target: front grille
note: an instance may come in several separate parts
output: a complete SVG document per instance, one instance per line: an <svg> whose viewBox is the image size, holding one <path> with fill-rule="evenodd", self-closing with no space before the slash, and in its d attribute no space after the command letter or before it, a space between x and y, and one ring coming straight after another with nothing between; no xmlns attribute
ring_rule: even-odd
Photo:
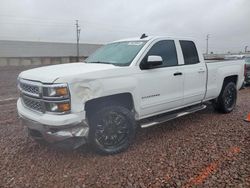
<svg viewBox="0 0 250 188"><path fill-rule="evenodd" d="M43 107L42 102L39 101L25 96L22 96L22 99L23 103L26 107L31 109L32 110L38 111L39 112L43 112Z"/></svg>
<svg viewBox="0 0 250 188"><path fill-rule="evenodd" d="M60 112L56 110L53 111L51 108L54 107L50 104L61 103L70 102L70 100L69 95L67 98L61 97L47 97L46 94L48 88L51 87L56 87L61 86L65 87L66 84L56 84L54 85L44 84L38 81L32 81L20 78L18 80L18 87L20 91L20 96L22 104L25 108L29 109L35 112L42 113L51 113L64 114L69 112L67 111Z"/></svg>
<svg viewBox="0 0 250 188"><path fill-rule="evenodd" d="M39 97L39 86L34 85L27 83L26 82L21 80L19 84L20 88L23 92L29 94L27 95L35 96Z"/></svg>

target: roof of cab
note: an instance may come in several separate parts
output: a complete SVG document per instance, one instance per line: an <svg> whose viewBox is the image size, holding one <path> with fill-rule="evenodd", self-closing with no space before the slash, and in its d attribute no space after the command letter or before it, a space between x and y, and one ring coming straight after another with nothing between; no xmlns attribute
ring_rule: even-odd
<svg viewBox="0 0 250 188"><path fill-rule="evenodd" d="M148 41L152 39L154 37L151 36L149 36L141 39L140 37L128 38L117 40L113 42L116 42L130 41Z"/></svg>
<svg viewBox="0 0 250 188"><path fill-rule="evenodd" d="M128 38L117 40L110 43L118 42L133 41L144 41L146 42L151 40L162 39L160 38L165 39L167 39L165 38L175 40L175 39L180 40L189 40L194 41L194 39L189 37L180 37L164 36L148 36L146 37L141 39L140 37L130 38Z"/></svg>

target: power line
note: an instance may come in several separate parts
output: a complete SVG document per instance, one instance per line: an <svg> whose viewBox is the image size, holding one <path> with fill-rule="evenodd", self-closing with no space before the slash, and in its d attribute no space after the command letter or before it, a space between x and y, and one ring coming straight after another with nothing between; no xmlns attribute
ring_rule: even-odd
<svg viewBox="0 0 250 188"><path fill-rule="evenodd" d="M66 24L61 23L45 22L47 23L39 22L26 22L8 21L9 22L4 21L0 21L1 24L6 24L14 26L17 25L27 25L37 27L62 27L67 28L71 25L68 23L64 23ZM109 27L100 25L92 24L87 24L89 25L88 30L100 31L100 30L108 32L116 33L120 32L121 33L126 33L135 34L131 28L131 30L127 30L121 29L118 27Z"/></svg>
<svg viewBox="0 0 250 188"><path fill-rule="evenodd" d="M0 14L0 18L5 16L5 19L0 21L1 24L16 25L28 25L32 26L33 25L37 27L54 27L52 28L58 27L62 27L69 28L69 23L70 25L72 24L72 20L62 19L58 20L52 19L45 19L36 17L30 18L32 17L19 17L12 15L6 15ZM138 35L138 33L141 33L146 31L139 31L135 32L134 28L135 26L130 25L129 28L127 25L126 27L115 24L104 23L104 22L89 21L85 19L80 19L86 26L87 24L87 30L90 30L106 32L111 33L125 33L131 35ZM148 28L147 31L149 34L150 32L154 33L156 31L150 31Z"/></svg>
<svg viewBox="0 0 250 188"><path fill-rule="evenodd" d="M40 17L23 17L12 15L0 14L0 18L3 17L4 17L6 21L6 17L7 18L19 20L28 20L36 22L41 21L39 22L44 22L63 23L67 23L69 24L73 21L70 19L61 18L59 19L49 18L45 19ZM87 20L83 18L81 18L77 20L80 20L82 22L96 25L107 26L110 28L117 27L124 29L128 29L130 30L137 26L138 25L131 25L127 26L115 25L110 23L106 23L97 21L90 20L92 21Z"/></svg>
<svg viewBox="0 0 250 188"><path fill-rule="evenodd" d="M18 17L10 15L4 15L0 14L0 17L5 17L4 21L2 21L0 20L1 23L8 24L13 24L13 22L19 24L28 24L33 25L31 24L41 25L39 24L46 25L58 25L60 26L67 25L71 24L72 20L60 19L62 20L49 19L35 18L26 18ZM85 19L78 19L80 20L84 23L86 24L90 24L92 26L107 29L113 30L116 29L117 31L126 32L133 30L134 27L137 27L132 25L130 27L126 26L126 27L115 24L111 24L100 22L93 21L89 21ZM6 17L10 19L7 21Z"/></svg>

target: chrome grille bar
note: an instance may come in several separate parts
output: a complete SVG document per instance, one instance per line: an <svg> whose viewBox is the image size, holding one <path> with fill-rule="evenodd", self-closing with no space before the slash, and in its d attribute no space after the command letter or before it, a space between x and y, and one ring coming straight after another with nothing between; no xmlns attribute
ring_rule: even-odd
<svg viewBox="0 0 250 188"><path fill-rule="evenodd" d="M29 96L38 97L36 98L41 97L41 88L42 84L38 82L28 81L29 80L20 79L18 85L21 92Z"/></svg>
<svg viewBox="0 0 250 188"><path fill-rule="evenodd" d="M22 98L22 102L24 105L26 107L30 109L40 113L44 113L45 111L44 105L43 102L38 99L36 99L23 95L20 97Z"/></svg>

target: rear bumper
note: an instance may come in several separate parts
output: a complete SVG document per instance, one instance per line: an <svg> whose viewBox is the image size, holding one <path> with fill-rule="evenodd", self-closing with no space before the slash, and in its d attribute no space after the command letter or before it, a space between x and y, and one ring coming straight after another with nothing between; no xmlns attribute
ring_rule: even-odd
<svg viewBox="0 0 250 188"><path fill-rule="evenodd" d="M86 143L88 137L89 127L86 120L83 118L81 118L85 116L82 114L74 114L60 115L42 114L38 114L29 110L23 106L19 98L17 105L18 113L21 118L23 125L28 128L29 135L35 139L42 139L50 143L56 143L65 141L65 140L77 138L79 143L75 143L76 146Z"/></svg>

